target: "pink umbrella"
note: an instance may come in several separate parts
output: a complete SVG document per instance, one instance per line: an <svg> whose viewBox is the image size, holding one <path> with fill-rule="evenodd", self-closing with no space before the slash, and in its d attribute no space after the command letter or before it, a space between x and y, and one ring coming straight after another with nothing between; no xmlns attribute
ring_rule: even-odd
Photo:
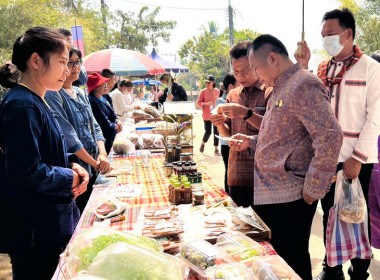
<svg viewBox="0 0 380 280"><path fill-rule="evenodd" d="M100 72L106 68L110 69L115 72L117 76L135 76L154 75L159 74L165 72L165 69L163 67L148 56L139 52L125 49L114 48L112 49L108 49L102 50L92 53L88 55L84 58L84 64L85 68L88 73L96 72Z"/></svg>

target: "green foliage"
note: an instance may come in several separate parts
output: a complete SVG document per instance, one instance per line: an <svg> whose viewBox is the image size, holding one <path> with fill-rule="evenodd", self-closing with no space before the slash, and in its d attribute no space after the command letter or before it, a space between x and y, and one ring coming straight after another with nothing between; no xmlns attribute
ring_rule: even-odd
<svg viewBox="0 0 380 280"><path fill-rule="evenodd" d="M105 0L4 0L0 0L0 22L1 26L0 33L0 61L3 62L11 59L12 46L17 37L21 36L24 31L33 26L43 26L55 28L61 27L69 29L76 24L83 26L85 51L86 54L113 46L131 49L145 52L145 48L151 43L156 46L159 38L169 41L170 35L170 30L174 28L177 22L172 21L157 21L156 18L161 8L157 8L150 13L148 7L144 7L136 14L130 12L125 13L120 10L113 14L110 12Z"/></svg>
<svg viewBox="0 0 380 280"><path fill-rule="evenodd" d="M229 34L228 29L224 30L222 34L218 34L218 28L214 21L208 22L208 29L203 26L203 33L197 37L194 37L181 46L178 53L180 57L191 70L191 73L196 76L196 79L201 81L201 87L204 87L204 77L207 75L213 75L216 79L217 83L221 81L225 75L230 71L229 44ZM252 40L261 34L248 29L238 31L234 31L235 42L246 40ZM189 78L185 79L185 84L189 84Z"/></svg>
<svg viewBox="0 0 380 280"><path fill-rule="evenodd" d="M170 30L176 26L176 21L156 21L156 17L160 11L160 7L158 7L150 13L148 6L143 6L137 15L132 12L124 12L120 10L116 11L117 16L121 21L120 31L115 34L115 44L117 47L136 50L142 52L146 52L146 47L150 42L153 46L157 46L159 37L168 42L170 35Z"/></svg>
<svg viewBox="0 0 380 280"><path fill-rule="evenodd" d="M377 39L380 38L380 19L379 15L380 11L380 0L367 0L363 2L359 6L359 1L349 0L339 0L340 4L340 8L347 7L354 13L356 21L356 37L355 39L356 43L364 53L371 55L375 51L380 49L380 41Z"/></svg>
<svg viewBox="0 0 380 280"><path fill-rule="evenodd" d="M192 128L192 126L187 124L193 119L193 116L191 115L185 115L185 116L177 114L168 114L163 116L163 120L169 123L170 123L174 124L174 128L173 128L176 134L178 140L180 140L181 135L187 130Z"/></svg>

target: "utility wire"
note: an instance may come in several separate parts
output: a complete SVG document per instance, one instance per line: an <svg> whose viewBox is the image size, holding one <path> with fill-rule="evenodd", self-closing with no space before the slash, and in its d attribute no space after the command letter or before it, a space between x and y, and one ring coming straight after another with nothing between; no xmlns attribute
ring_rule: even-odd
<svg viewBox="0 0 380 280"><path fill-rule="evenodd" d="M150 4L138 2L137 1L123 0L124 2L128 2L136 4L139 4L147 6L151 6L164 8L173 9L191 10L198 10L196 11L202 10L206 11L215 10L213 11L223 10L223 11L227 9L223 8L195 8L177 7L168 6L158 5Z"/></svg>

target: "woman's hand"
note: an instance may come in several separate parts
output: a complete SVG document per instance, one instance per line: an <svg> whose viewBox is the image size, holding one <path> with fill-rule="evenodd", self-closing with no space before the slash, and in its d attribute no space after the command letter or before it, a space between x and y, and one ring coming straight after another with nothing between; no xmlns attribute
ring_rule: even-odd
<svg viewBox="0 0 380 280"><path fill-rule="evenodd" d="M109 162L108 157L104 154L100 153L102 154L99 154L97 161L99 167L98 168L98 172L99 170L101 174L106 174L112 171L111 163Z"/></svg>
<svg viewBox="0 0 380 280"><path fill-rule="evenodd" d="M122 124L120 120L116 120L116 126L115 127L116 133L118 133L122 131Z"/></svg>
<svg viewBox="0 0 380 280"><path fill-rule="evenodd" d="M74 177L72 187L72 192L74 195L74 199L87 190L87 186L89 182L89 175L87 171L77 163L71 163L71 168L73 172Z"/></svg>

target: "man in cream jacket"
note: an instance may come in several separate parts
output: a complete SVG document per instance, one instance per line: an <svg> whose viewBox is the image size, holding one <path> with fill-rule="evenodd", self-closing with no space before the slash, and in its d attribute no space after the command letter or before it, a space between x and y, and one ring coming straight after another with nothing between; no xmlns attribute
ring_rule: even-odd
<svg viewBox="0 0 380 280"><path fill-rule="evenodd" d="M354 43L355 33L355 20L352 13L347 9L329 11L324 15L322 31L323 43L326 52L333 58L320 64L318 68L318 76L328 89L330 96L330 102L336 117L343 131L344 138L339 157L337 170L343 170L344 176L349 179L359 178L368 205L368 192L371 175L374 163L377 163L378 147L377 141L380 130L380 64L360 51ZM368 270L371 259L352 259L348 273L351 279L367 279L369 275ZM329 209L334 205L335 182L329 191L321 201L323 212L324 239L326 239L326 231ZM314 279L318 280L327 279L345 279L341 266L329 267L324 258L323 271ZM306 43L297 43L302 46L302 55L295 54L296 60L307 68L310 57L310 51Z"/></svg>

